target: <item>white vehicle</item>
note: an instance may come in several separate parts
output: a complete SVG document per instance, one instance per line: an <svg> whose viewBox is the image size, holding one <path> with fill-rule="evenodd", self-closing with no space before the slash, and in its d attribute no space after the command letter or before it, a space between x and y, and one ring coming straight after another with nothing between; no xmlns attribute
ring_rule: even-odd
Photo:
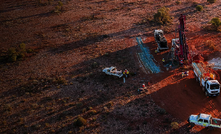
<svg viewBox="0 0 221 134"><path fill-rule="evenodd" d="M210 72L210 71L203 62L195 63L197 62L192 62L192 65L193 67L196 80L197 81L199 81L200 85L201 87L202 85L202 90L204 91L206 96L218 96L220 93L220 83L216 80L215 79L215 74L211 73Z"/></svg>
<svg viewBox="0 0 221 134"><path fill-rule="evenodd" d="M112 67L108 67L104 69L103 68L103 72L107 74L107 75L111 75L116 76L120 78L123 76L122 70L118 71L117 71L116 67L110 66Z"/></svg>
<svg viewBox="0 0 221 134"><path fill-rule="evenodd" d="M159 52L161 50L165 50L169 49L167 45L167 41L164 35L162 30L154 30L154 37L156 42L158 46L157 51Z"/></svg>
<svg viewBox="0 0 221 134"><path fill-rule="evenodd" d="M204 126L202 127L217 128L221 128L221 119L215 118L214 118L210 115L201 113L197 115L190 115L189 119L188 120L188 121L192 127L195 125Z"/></svg>

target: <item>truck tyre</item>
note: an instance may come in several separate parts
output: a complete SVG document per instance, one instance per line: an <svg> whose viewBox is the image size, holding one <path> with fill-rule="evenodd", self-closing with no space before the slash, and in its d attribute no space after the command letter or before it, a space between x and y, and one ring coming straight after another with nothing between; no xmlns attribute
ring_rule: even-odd
<svg viewBox="0 0 221 134"><path fill-rule="evenodd" d="M206 90L205 92L205 96L208 96L208 92Z"/></svg>
<svg viewBox="0 0 221 134"><path fill-rule="evenodd" d="M196 125L194 123L190 123L190 126L193 127Z"/></svg>
<svg viewBox="0 0 221 134"><path fill-rule="evenodd" d="M198 82L198 78L195 73L194 74L196 81L197 82Z"/></svg>
<svg viewBox="0 0 221 134"><path fill-rule="evenodd" d="M214 130L214 128L210 126L209 129L210 130Z"/></svg>
<svg viewBox="0 0 221 134"><path fill-rule="evenodd" d="M202 85L202 91L205 92L205 89Z"/></svg>

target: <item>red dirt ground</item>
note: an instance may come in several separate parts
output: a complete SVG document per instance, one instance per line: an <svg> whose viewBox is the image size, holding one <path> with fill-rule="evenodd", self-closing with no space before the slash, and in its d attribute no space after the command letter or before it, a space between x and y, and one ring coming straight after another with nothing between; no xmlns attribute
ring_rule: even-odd
<svg viewBox="0 0 221 134"><path fill-rule="evenodd" d="M154 40L153 33L154 29L163 29L168 42L168 46L171 47L171 40L177 36L178 18L181 13L187 15L186 28L187 42L191 50L202 54L205 60L209 60L215 57L220 57L220 46L221 32L207 31L202 28L215 16L220 16L221 5L220 1L210 5L205 0L191 1L187 0L177 5L176 0L164 1L146 1L126 0L122 1L104 0L62 0L63 4L62 10L59 14L54 12L59 0L52 0L50 4L45 0L40 1L34 0L27 1L23 0L12 1L8 0L3 0L0 6L0 92L1 115L0 126L0 133L31 133L35 134L44 133L126 133L173 134L205 133L217 134L221 132L218 128L213 131L196 126L190 129L186 121L191 114L206 113L221 118L221 96L210 98L206 98L199 85L195 80L191 68L189 77L181 78L181 68L167 71L161 62L162 58L167 57L168 50L157 54L153 53L157 46ZM141 51L137 45L136 37L141 36L143 41L157 61L156 64L161 67L162 72L158 74L145 74L138 61L137 54ZM174 18L172 24L162 26L145 19L153 16L161 6L169 7L171 14ZM25 53L25 58L14 62L8 62L5 58L10 47L18 48L20 43L26 43L26 49L33 49L31 53ZM131 75L124 84L122 79L109 76L102 73L102 69L108 66L115 66L119 69L128 69ZM78 116L84 117L87 121L87 125L79 127L74 123ZM196 4L192 2L198 2L205 7L202 12L196 12L195 8ZM139 95L137 91L144 82L147 86L147 91ZM175 130L171 128L171 122L179 122L179 128ZM212 40L213 44L206 44L207 40ZM221 76L221 71L216 72Z"/></svg>

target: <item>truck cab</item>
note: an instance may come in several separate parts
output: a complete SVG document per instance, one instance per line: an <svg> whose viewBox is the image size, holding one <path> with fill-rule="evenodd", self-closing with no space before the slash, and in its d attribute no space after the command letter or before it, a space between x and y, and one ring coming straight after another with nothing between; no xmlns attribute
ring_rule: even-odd
<svg viewBox="0 0 221 134"><path fill-rule="evenodd" d="M216 80L206 80L204 86L203 84L203 89L205 93L206 96L218 96L220 92L220 85L218 81Z"/></svg>

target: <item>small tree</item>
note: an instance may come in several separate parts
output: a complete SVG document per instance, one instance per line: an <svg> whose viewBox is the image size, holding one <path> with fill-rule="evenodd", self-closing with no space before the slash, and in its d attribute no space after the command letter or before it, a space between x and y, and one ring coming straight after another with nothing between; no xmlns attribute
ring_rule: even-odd
<svg viewBox="0 0 221 134"><path fill-rule="evenodd" d="M172 122L171 125L172 129L178 129L179 128L179 124L176 122Z"/></svg>
<svg viewBox="0 0 221 134"><path fill-rule="evenodd" d="M160 7L162 8L158 9L157 13L154 15L154 20L157 22L162 24L171 23L172 18L171 17L169 13L169 8L164 7Z"/></svg>
<svg viewBox="0 0 221 134"><path fill-rule="evenodd" d="M216 2L216 0L207 0L207 2L209 2L211 4Z"/></svg>
<svg viewBox="0 0 221 134"><path fill-rule="evenodd" d="M203 6L201 5L197 5L196 8L197 11L202 11L203 10Z"/></svg>
<svg viewBox="0 0 221 134"><path fill-rule="evenodd" d="M210 22L211 24L217 28L221 25L221 22L219 18L217 17L216 17L212 18L212 20Z"/></svg>
<svg viewBox="0 0 221 134"><path fill-rule="evenodd" d="M79 116L78 118L74 120L74 125L78 126L82 126L87 124L87 122L84 118Z"/></svg>

